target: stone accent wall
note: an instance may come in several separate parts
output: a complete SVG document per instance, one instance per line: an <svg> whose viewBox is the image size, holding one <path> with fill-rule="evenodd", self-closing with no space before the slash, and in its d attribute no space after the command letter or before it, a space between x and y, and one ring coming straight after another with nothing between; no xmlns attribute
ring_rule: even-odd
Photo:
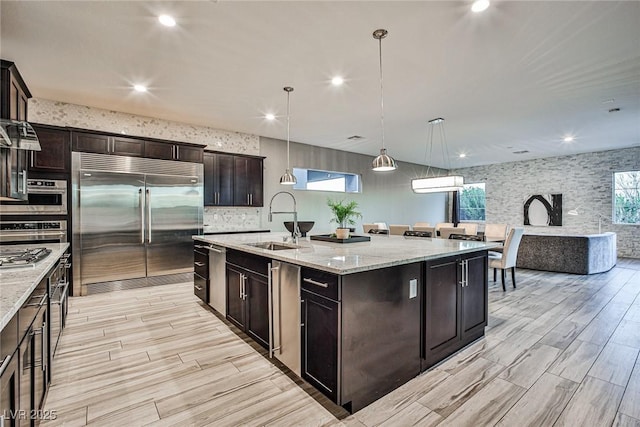
<svg viewBox="0 0 640 427"><path fill-rule="evenodd" d="M613 172L640 170L640 146L631 148L499 164L457 169L454 173L463 175L466 183L485 183L486 197L486 223L507 223L514 226L523 226L524 220L523 204L527 195L534 194L561 193L563 206L562 227L553 227L525 226L525 233L548 234L593 234L598 232L598 215L603 215L602 232L611 231L617 234L618 255L622 257L640 258L640 225L611 224L613 209ZM566 214L573 209L578 209L579 216L573 216Z"/></svg>
<svg viewBox="0 0 640 427"><path fill-rule="evenodd" d="M202 144L213 150L239 154L260 155L260 141L257 135L220 130L203 126L193 125L114 111L44 99L32 98L29 102L29 121L36 123L64 126L124 134L128 135ZM261 208L228 208L206 207L204 211L205 231L230 231L260 229Z"/></svg>

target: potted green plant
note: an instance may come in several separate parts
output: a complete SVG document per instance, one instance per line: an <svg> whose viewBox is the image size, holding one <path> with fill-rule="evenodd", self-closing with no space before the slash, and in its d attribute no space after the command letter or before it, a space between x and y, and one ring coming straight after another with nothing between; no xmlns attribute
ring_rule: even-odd
<svg viewBox="0 0 640 427"><path fill-rule="evenodd" d="M331 222L335 222L339 225L336 229L336 238L341 239L345 239L349 238L349 225L355 225L355 218L362 218L361 213L356 210L358 206L357 202L353 201L347 202L343 200L339 201L334 201L328 198L327 203L333 215Z"/></svg>

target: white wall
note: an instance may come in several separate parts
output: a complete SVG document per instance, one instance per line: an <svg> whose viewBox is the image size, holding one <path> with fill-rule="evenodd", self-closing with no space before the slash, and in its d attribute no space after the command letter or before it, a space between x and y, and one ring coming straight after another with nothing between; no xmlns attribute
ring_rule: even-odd
<svg viewBox="0 0 640 427"><path fill-rule="evenodd" d="M602 222L602 231L612 231L617 233L618 255L624 257L640 258L640 225L611 224L613 205L613 172L640 170L640 146L625 149L490 165L459 169L454 173L463 175L466 183L485 183L486 197L486 222L501 223L522 226L524 221L523 203L527 195L534 194L559 193L563 194L563 225L559 227L525 227L527 233L573 234L590 234L598 232L598 214L609 219ZM578 209L580 216L571 216L566 213L573 209Z"/></svg>
<svg viewBox="0 0 640 427"><path fill-rule="evenodd" d="M279 183L279 179L286 169L286 141L260 137L261 156L266 156L264 176L265 206L262 212L262 225L274 231L285 231L282 222L292 220L286 215L274 216L273 224L268 222L269 203L274 194L282 190L292 192L297 200L298 220L311 220L316 222L311 234L329 233L335 229L336 223L330 223L331 215L326 203L328 197L335 199L355 200L359 205L359 211L363 214L363 218L357 221L356 231L362 233L361 223L384 222L388 224L413 224L419 220L433 223L445 221L446 194L414 194L410 187L410 179L426 175L426 166L402 162L396 171L381 173L372 172L370 168L373 157L359 154L291 142L290 160L291 168L296 167L360 174L362 178L362 194L294 190ZM274 210L290 210L292 202L288 196L278 196L274 201Z"/></svg>

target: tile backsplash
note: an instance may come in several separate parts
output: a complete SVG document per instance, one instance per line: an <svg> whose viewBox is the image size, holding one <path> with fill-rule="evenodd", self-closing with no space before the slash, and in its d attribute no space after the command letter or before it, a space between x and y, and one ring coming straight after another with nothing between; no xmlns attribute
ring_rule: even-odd
<svg viewBox="0 0 640 427"><path fill-rule="evenodd" d="M259 136L244 133L220 130L204 126L193 125L114 111L50 100L35 98L31 98L29 102L28 117L29 121L37 123L72 127L130 135L201 144L206 145L208 149L233 153L255 155L260 155Z"/></svg>
<svg viewBox="0 0 640 427"><path fill-rule="evenodd" d="M254 207L250 208L229 207L225 208L211 207L207 206L204 210L204 232L235 231L261 229L261 208ZM270 227L264 227L267 229Z"/></svg>

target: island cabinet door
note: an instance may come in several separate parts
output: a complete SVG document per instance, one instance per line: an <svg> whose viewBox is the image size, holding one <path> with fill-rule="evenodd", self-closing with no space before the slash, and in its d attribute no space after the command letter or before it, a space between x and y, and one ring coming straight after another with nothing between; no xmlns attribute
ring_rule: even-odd
<svg viewBox="0 0 640 427"><path fill-rule="evenodd" d="M464 284L461 288L462 290L461 312L462 340L473 339L484 333L484 328L487 324L488 316L488 266L487 251L471 254L462 257L462 266L465 270L464 276Z"/></svg>
<svg viewBox="0 0 640 427"><path fill-rule="evenodd" d="M246 322L246 333L264 347L268 348L269 340L268 281L266 277L248 272L245 275L245 290L246 296L245 300L246 310L245 316Z"/></svg>
<svg viewBox="0 0 640 427"><path fill-rule="evenodd" d="M453 352L460 342L460 307L459 303L461 288L459 281L460 269L459 260L456 256L432 261L426 263L424 311L424 328L425 332L424 339L424 358L426 362L424 368L429 367Z"/></svg>
<svg viewBox="0 0 640 427"><path fill-rule="evenodd" d="M340 312L340 303L320 296L302 289L301 294L301 333L302 377L335 402L338 402L338 335Z"/></svg>
<svg viewBox="0 0 640 427"><path fill-rule="evenodd" d="M241 270L227 264L226 269L226 279L227 315L227 319L243 330L245 329L245 318L244 299L245 295L244 290L245 278L244 274Z"/></svg>

